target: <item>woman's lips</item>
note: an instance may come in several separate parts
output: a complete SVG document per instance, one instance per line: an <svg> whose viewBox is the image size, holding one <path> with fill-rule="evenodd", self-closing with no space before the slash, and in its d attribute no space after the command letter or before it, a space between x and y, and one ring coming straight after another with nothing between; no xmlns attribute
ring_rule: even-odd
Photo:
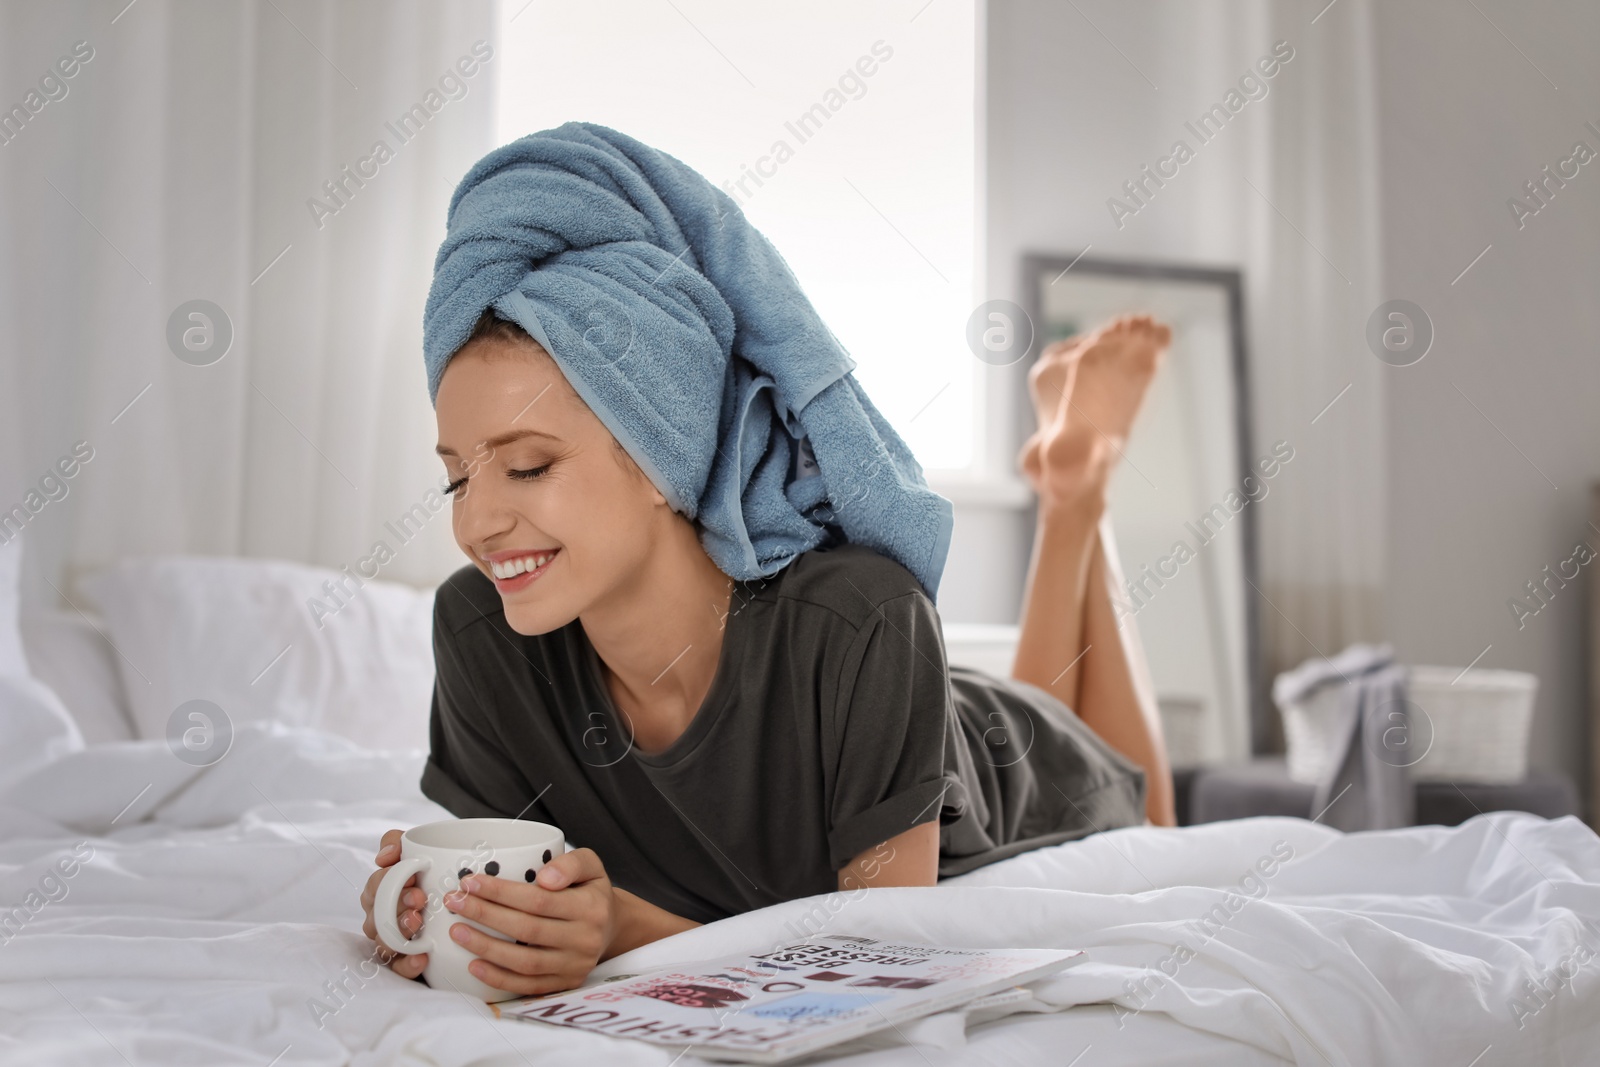
<svg viewBox="0 0 1600 1067"><path fill-rule="evenodd" d="M512 577L503 579L493 575L491 566L491 577L498 591L503 595L514 593L526 588L543 576L559 555L559 549L552 552L547 550L545 561L535 569L524 571Z"/></svg>

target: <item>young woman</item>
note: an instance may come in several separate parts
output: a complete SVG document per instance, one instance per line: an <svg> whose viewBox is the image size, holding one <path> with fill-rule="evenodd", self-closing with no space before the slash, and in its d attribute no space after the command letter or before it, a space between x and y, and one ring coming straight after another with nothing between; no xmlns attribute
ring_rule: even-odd
<svg viewBox="0 0 1600 1067"><path fill-rule="evenodd" d="M1108 478L1170 335L1149 317L1126 317L1046 350L1028 376L1038 424L1019 461L1039 496L1038 522L1012 679L947 665L934 603L907 565L838 534L863 517L831 515L830 535L765 578L734 580L715 561L706 506L693 521L670 502L682 489L642 435L681 436L706 429L699 417L643 431L606 408L595 382L632 388L675 359L729 360L737 328L750 355L784 371L760 346L805 337L803 359L834 343L766 244L717 193L684 165L604 128L572 124L497 150L462 181L436 272L429 314L458 314L452 330L424 330L456 540L470 562L438 590L434 624L436 687L423 792L459 817L530 818L562 827L572 848L527 883L470 875L444 905L513 939L498 940L457 922L450 933L480 958L471 967L484 982L525 996L576 987L599 961L705 922L806 895L865 887L922 886L1019 852L1142 821L1172 825L1172 789L1157 716L1132 625L1119 627L1110 600L1120 576L1103 519ZM592 334L558 331L598 290L641 324L641 336L585 365L574 358ZM817 411L866 423L862 407L806 397L806 427L825 477L841 455ZM370 938L376 882L399 855L399 829L386 833L362 899ZM413 884L401 896L401 929L414 934L426 898ZM416 978L427 957L394 957L395 973ZM726 410L736 390L681 401ZM782 330L762 320L771 302L787 304ZM489 275L498 254L508 266L466 297L464 287ZM580 238L593 244L577 262L562 259ZM670 274L693 249L698 271ZM501 200L471 198L471 189L495 189ZM524 246L496 248L508 231Z"/></svg>

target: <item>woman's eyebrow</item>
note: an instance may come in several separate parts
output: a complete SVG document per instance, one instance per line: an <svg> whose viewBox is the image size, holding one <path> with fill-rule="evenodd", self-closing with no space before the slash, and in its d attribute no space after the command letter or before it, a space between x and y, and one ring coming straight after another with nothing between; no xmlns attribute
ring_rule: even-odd
<svg viewBox="0 0 1600 1067"><path fill-rule="evenodd" d="M503 433L487 439L481 443L493 450L529 436L538 436L547 438L553 441L561 441L555 435L534 429L523 429ZM455 457L459 456L454 450L441 444L435 447L436 454L443 456Z"/></svg>

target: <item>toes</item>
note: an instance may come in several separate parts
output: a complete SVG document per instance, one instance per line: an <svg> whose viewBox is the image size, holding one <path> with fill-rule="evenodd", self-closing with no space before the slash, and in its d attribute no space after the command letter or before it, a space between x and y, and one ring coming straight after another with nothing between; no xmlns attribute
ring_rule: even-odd
<svg viewBox="0 0 1600 1067"><path fill-rule="evenodd" d="M1035 433L1023 445L1017 456L1017 464L1018 468L1028 481L1037 489L1041 470L1041 441L1039 433Z"/></svg>
<svg viewBox="0 0 1600 1067"><path fill-rule="evenodd" d="M1080 334L1075 334L1067 338L1052 343L1045 348L1039 358L1039 362L1064 356L1069 354L1084 343L1088 335Z"/></svg>

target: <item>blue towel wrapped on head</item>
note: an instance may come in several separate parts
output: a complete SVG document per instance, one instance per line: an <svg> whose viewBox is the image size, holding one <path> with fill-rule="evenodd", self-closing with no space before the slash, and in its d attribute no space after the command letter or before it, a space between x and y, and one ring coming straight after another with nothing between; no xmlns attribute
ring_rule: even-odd
<svg viewBox="0 0 1600 1067"><path fill-rule="evenodd" d="M435 398L446 366L486 308L520 325L551 354L570 383L677 511L700 523L702 544L719 569L738 580L774 575L804 551L838 540L868 546L903 564L935 598L952 532L952 505L928 488L920 464L855 381L853 361L821 319L776 249L750 224L732 199L683 162L606 127L574 122L522 138L488 154L465 175L453 195L425 311L424 352L430 396Z"/></svg>

